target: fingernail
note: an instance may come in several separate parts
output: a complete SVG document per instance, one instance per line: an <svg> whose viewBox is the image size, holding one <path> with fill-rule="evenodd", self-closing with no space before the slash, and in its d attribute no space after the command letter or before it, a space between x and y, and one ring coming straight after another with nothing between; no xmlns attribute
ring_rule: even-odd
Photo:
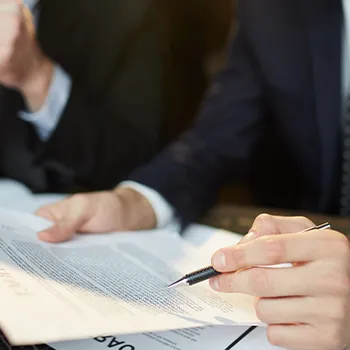
<svg viewBox="0 0 350 350"><path fill-rule="evenodd" d="M44 231L39 232L38 235L39 240L41 240L47 242L55 242L57 239L57 237L60 237L60 230L59 226L55 225L57 226L53 226Z"/></svg>
<svg viewBox="0 0 350 350"><path fill-rule="evenodd" d="M255 232L252 231L250 232L245 236L243 238L239 243L246 243L250 241L255 239L257 235Z"/></svg>
<svg viewBox="0 0 350 350"><path fill-rule="evenodd" d="M212 278L214 279L210 279L209 282L211 288L215 290L219 290L219 286L218 279L216 278Z"/></svg>
<svg viewBox="0 0 350 350"><path fill-rule="evenodd" d="M213 267L217 269L224 269L226 266L226 258L224 253L222 252L218 252L214 254L212 261Z"/></svg>
<svg viewBox="0 0 350 350"><path fill-rule="evenodd" d="M44 231L40 232L39 231L38 236L39 240L44 241L49 241L51 237L51 236L48 232Z"/></svg>

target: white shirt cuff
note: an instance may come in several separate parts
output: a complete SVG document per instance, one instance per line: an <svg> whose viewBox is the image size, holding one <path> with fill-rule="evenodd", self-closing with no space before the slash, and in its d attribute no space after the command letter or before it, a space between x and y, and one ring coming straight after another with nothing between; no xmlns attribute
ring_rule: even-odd
<svg viewBox="0 0 350 350"><path fill-rule="evenodd" d="M22 111L19 114L20 118L33 124L40 138L44 142L48 140L55 129L59 121L69 99L71 90L71 79L67 73L58 65L56 65L53 73L51 85L50 86L48 95L44 104L40 110L34 113L30 113Z"/></svg>
<svg viewBox="0 0 350 350"><path fill-rule="evenodd" d="M121 183L120 182L119 187L127 187L132 189L138 192L148 200L154 211L156 216L157 228L170 228L176 231L179 229L179 224L175 218L174 210L170 204L157 192L149 187L140 184L132 181L125 181Z"/></svg>

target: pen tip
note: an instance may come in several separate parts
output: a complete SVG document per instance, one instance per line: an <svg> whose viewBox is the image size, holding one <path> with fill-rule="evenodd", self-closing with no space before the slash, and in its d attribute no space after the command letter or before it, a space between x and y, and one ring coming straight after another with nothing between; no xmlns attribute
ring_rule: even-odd
<svg viewBox="0 0 350 350"><path fill-rule="evenodd" d="M181 278L181 279L167 286L168 289L176 288L182 286L187 285L187 279L185 278Z"/></svg>

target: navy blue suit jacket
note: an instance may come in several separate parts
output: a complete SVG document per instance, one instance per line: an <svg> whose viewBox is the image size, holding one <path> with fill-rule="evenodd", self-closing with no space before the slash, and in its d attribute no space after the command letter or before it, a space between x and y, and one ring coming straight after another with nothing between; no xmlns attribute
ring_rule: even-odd
<svg viewBox="0 0 350 350"><path fill-rule="evenodd" d="M228 64L215 81L204 104L201 114L192 129L171 145L151 163L133 173L130 179L152 187L163 195L173 206L184 224L196 219L214 203L219 187L226 181L241 178L251 181L258 204L270 205L329 213L338 211L341 140L341 62L343 16L341 0L243 0L239 3L239 30L231 46Z"/></svg>

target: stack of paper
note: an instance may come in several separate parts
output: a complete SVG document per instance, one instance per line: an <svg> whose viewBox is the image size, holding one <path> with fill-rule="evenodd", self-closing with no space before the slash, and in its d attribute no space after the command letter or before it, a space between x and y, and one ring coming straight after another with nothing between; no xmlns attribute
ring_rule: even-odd
<svg viewBox="0 0 350 350"><path fill-rule="evenodd" d="M0 327L13 345L48 343L56 350L82 349L87 350L110 348L121 350L147 349L152 350L174 349L180 350L231 349L233 345L242 350L256 348L273 349L267 342L264 327L253 329L252 325L261 325L255 315L252 297L234 294L219 294L211 290L206 282L199 285L178 290L168 290L165 286L190 270L209 264L211 255L219 247L236 242L239 237L219 231L213 235L213 229L195 226L184 236L188 241L166 231L88 235L78 235L73 241L58 245L50 245L37 240L35 233L51 224L30 214L0 210Z"/></svg>

